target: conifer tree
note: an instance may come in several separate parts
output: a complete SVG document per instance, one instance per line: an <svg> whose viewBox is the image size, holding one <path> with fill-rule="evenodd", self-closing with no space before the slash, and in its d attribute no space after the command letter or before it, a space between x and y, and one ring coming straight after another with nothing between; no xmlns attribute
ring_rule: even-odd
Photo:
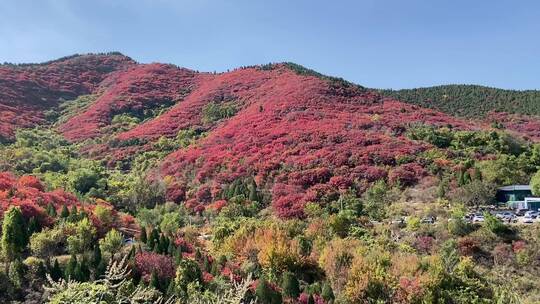
<svg viewBox="0 0 540 304"><path fill-rule="evenodd" d="M46 208L47 214L51 217L56 218L57 214L56 209L52 203L49 203Z"/></svg>
<svg viewBox="0 0 540 304"><path fill-rule="evenodd" d="M94 247L91 262L91 264L94 269L96 269L101 262L102 260L102 253L99 245L97 243Z"/></svg>
<svg viewBox="0 0 540 304"><path fill-rule="evenodd" d="M327 283L326 282L323 286L321 294L321 296L324 300L328 302L334 300L334 294L331 286Z"/></svg>
<svg viewBox="0 0 540 304"><path fill-rule="evenodd" d="M27 244L28 240L23 216L20 207L11 206L4 214L2 228L1 246L2 252L8 262L5 267L9 267L9 263L21 255Z"/></svg>
<svg viewBox="0 0 540 304"><path fill-rule="evenodd" d="M156 290L160 290L160 288L159 279L155 270L153 271L152 272L150 281L149 286L155 288Z"/></svg>
<svg viewBox="0 0 540 304"><path fill-rule="evenodd" d="M77 257L73 254L72 254L68 263L66 266L64 273L64 278L67 280L71 279L74 280L76 279L76 273L78 264Z"/></svg>
<svg viewBox="0 0 540 304"><path fill-rule="evenodd" d="M143 227L141 227L140 238L140 242L144 243L145 245L147 242L147 234L146 229L143 225Z"/></svg>
<svg viewBox="0 0 540 304"><path fill-rule="evenodd" d="M61 211L60 216L63 220L64 219L68 218L70 214L69 213L68 209L66 205L63 205Z"/></svg>
<svg viewBox="0 0 540 304"><path fill-rule="evenodd" d="M55 258L54 263L50 271L49 270L52 279L56 281L58 281L62 276L62 270L57 259L56 260Z"/></svg>
<svg viewBox="0 0 540 304"><path fill-rule="evenodd" d="M282 286L283 295L290 298L297 298L300 294L300 287L298 279L295 277L293 273L289 272L285 272L283 276L282 282Z"/></svg>

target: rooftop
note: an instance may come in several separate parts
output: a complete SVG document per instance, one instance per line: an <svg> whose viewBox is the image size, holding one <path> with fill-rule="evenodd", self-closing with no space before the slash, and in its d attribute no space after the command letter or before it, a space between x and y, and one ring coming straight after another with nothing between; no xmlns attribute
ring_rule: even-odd
<svg viewBox="0 0 540 304"><path fill-rule="evenodd" d="M511 185L509 186L499 187L498 190L501 191L531 191L531 189L530 185Z"/></svg>

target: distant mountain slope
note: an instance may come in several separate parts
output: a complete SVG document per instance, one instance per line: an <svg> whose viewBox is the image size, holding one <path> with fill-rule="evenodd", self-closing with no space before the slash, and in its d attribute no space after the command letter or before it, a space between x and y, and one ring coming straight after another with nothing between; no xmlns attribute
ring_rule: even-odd
<svg viewBox="0 0 540 304"><path fill-rule="evenodd" d="M302 217L305 203L319 200L321 195L332 196L348 189L361 193L375 181L385 178L390 184L412 185L431 173L418 155L433 148L429 143L409 139L405 133L420 125L443 126L455 130L493 130L488 120L466 119L505 109L504 95L490 95L481 89L468 91L433 90L433 103L419 91L416 101L398 92L368 90L338 78L328 77L295 64L285 63L240 68L226 73L202 73L166 64L139 64L120 54L77 56L40 65L0 66L0 128L0 134L11 137L15 129L47 123L79 146L84 155L106 162L108 166L128 170L138 160L154 168L155 176L167 180L168 198L198 209L221 198L227 187L247 181L254 181L261 192L267 193L277 214L283 217ZM537 138L535 119L525 120L506 115L500 122L508 128ZM522 113L537 113L535 94L531 93L532 98L512 99ZM45 121L45 111L57 112L53 120Z"/></svg>
<svg viewBox="0 0 540 304"><path fill-rule="evenodd" d="M30 127L45 122L45 111L53 109L65 100L73 99L80 95L92 93L105 78L111 73L136 63L131 59L123 55L114 53L115 54L76 55L41 64L23 64L19 65L9 64L0 65L0 139L8 139L12 137L15 129L21 127Z"/></svg>
<svg viewBox="0 0 540 304"><path fill-rule="evenodd" d="M396 90L378 90L381 94L424 107L438 110L446 113L452 115L470 118L477 118L486 116L489 112L505 112L514 114L531 115L540 116L540 91L536 90L521 91L500 89L474 85L444 85L424 88Z"/></svg>

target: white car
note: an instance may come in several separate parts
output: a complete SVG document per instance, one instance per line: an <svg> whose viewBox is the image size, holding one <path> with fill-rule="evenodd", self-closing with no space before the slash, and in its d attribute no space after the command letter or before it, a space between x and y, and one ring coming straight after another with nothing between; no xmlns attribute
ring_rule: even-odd
<svg viewBox="0 0 540 304"><path fill-rule="evenodd" d="M484 220L485 220L483 215L474 215L472 219L472 221L473 223L484 222Z"/></svg>
<svg viewBox="0 0 540 304"><path fill-rule="evenodd" d="M529 224L534 223L534 218L530 217L524 216L522 220L523 223Z"/></svg>
<svg viewBox="0 0 540 304"><path fill-rule="evenodd" d="M538 217L539 213L540 212L534 211L527 211L526 213L525 211L524 217L534 219Z"/></svg>

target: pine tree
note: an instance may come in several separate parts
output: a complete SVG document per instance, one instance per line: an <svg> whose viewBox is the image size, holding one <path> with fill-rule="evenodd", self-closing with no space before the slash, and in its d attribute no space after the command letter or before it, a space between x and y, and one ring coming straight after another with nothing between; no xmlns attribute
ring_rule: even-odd
<svg viewBox="0 0 540 304"><path fill-rule="evenodd" d="M257 189L257 185L254 180L252 178L249 186L249 200L253 202L258 202L260 201Z"/></svg>
<svg viewBox="0 0 540 304"><path fill-rule="evenodd" d="M94 279L98 279L102 277L105 274L107 266L107 263L102 259L98 266L97 267L94 272Z"/></svg>
<svg viewBox="0 0 540 304"><path fill-rule="evenodd" d="M49 271L52 279L56 281L58 281L62 276L62 269L61 269L57 259L55 259L54 262L52 269Z"/></svg>
<svg viewBox="0 0 540 304"><path fill-rule="evenodd" d="M4 256L7 260L6 267L9 267L9 262L20 256L27 245L28 240L23 216L20 208L12 206L4 214L2 228L1 248Z"/></svg>
<svg viewBox="0 0 540 304"><path fill-rule="evenodd" d="M45 264L41 261L40 260L37 267L36 274L37 278L41 279L45 279L46 277L46 268Z"/></svg>
<svg viewBox="0 0 540 304"><path fill-rule="evenodd" d="M289 272L285 272L283 276L282 282L282 286L283 295L290 298L297 298L300 294L300 287L298 279L295 277L293 273Z"/></svg>
<svg viewBox="0 0 540 304"><path fill-rule="evenodd" d="M28 222L27 233L28 239L32 234L41 230L41 227L39 223L35 217L33 215Z"/></svg>
<svg viewBox="0 0 540 304"><path fill-rule="evenodd" d="M205 255L203 258L203 268L206 272L210 272L211 270L211 266L209 261L208 256Z"/></svg>
<svg viewBox="0 0 540 304"><path fill-rule="evenodd" d="M325 283L323 286L321 294L321 296L325 301L330 302L328 301L333 301L335 297L332 289L330 285L331 284Z"/></svg>
<svg viewBox="0 0 540 304"><path fill-rule="evenodd" d="M90 278L90 271L89 267L88 262L83 256L83 259L80 264L79 271L80 271L79 275L80 275L79 279L81 282L85 282L89 280Z"/></svg>
<svg viewBox="0 0 540 304"><path fill-rule="evenodd" d="M68 209L66 205L63 205L61 210L60 217L63 219L65 219L69 217L69 213Z"/></svg>
<svg viewBox="0 0 540 304"><path fill-rule="evenodd" d="M97 243L94 247L91 262L91 264L94 269L96 269L101 262L102 260L102 253L99 245Z"/></svg>
<svg viewBox="0 0 540 304"><path fill-rule="evenodd" d="M50 217L55 218L56 218L57 214L56 209L52 203L49 203L46 208L47 213Z"/></svg>
<svg viewBox="0 0 540 304"><path fill-rule="evenodd" d="M202 254L199 248L197 248L195 252L194 257L196 261L200 261L202 258Z"/></svg>
<svg viewBox="0 0 540 304"><path fill-rule="evenodd" d="M140 237L140 242L144 243L145 245L147 242L147 234L146 229L144 226L141 228Z"/></svg>
<svg viewBox="0 0 540 304"><path fill-rule="evenodd" d="M155 270L153 271L152 272L150 281L149 286L155 288L156 290L160 290L160 288L159 279Z"/></svg>
<svg viewBox="0 0 540 304"><path fill-rule="evenodd" d="M257 298L261 303L278 304L282 303L281 295L277 292L273 290L267 281L263 278L261 278L258 283L255 292L255 294Z"/></svg>
<svg viewBox="0 0 540 304"><path fill-rule="evenodd" d="M18 258L14 260L14 262L10 264L9 273L9 277L12 284L18 288L21 288L25 281L24 274L25 276L25 268L23 264L19 258Z"/></svg>
<svg viewBox="0 0 540 304"><path fill-rule="evenodd" d="M170 241L168 247L167 252L169 255L173 255L174 254L176 250L176 246L175 246L173 241Z"/></svg>
<svg viewBox="0 0 540 304"><path fill-rule="evenodd" d="M174 280L171 280L168 286L166 293L166 295L170 297L174 295L175 293L175 287Z"/></svg>
<svg viewBox="0 0 540 304"><path fill-rule="evenodd" d="M64 277L66 280L73 279L71 280L76 280L76 271L78 264L77 258L75 255L71 255L70 260L69 260L64 272Z"/></svg>

